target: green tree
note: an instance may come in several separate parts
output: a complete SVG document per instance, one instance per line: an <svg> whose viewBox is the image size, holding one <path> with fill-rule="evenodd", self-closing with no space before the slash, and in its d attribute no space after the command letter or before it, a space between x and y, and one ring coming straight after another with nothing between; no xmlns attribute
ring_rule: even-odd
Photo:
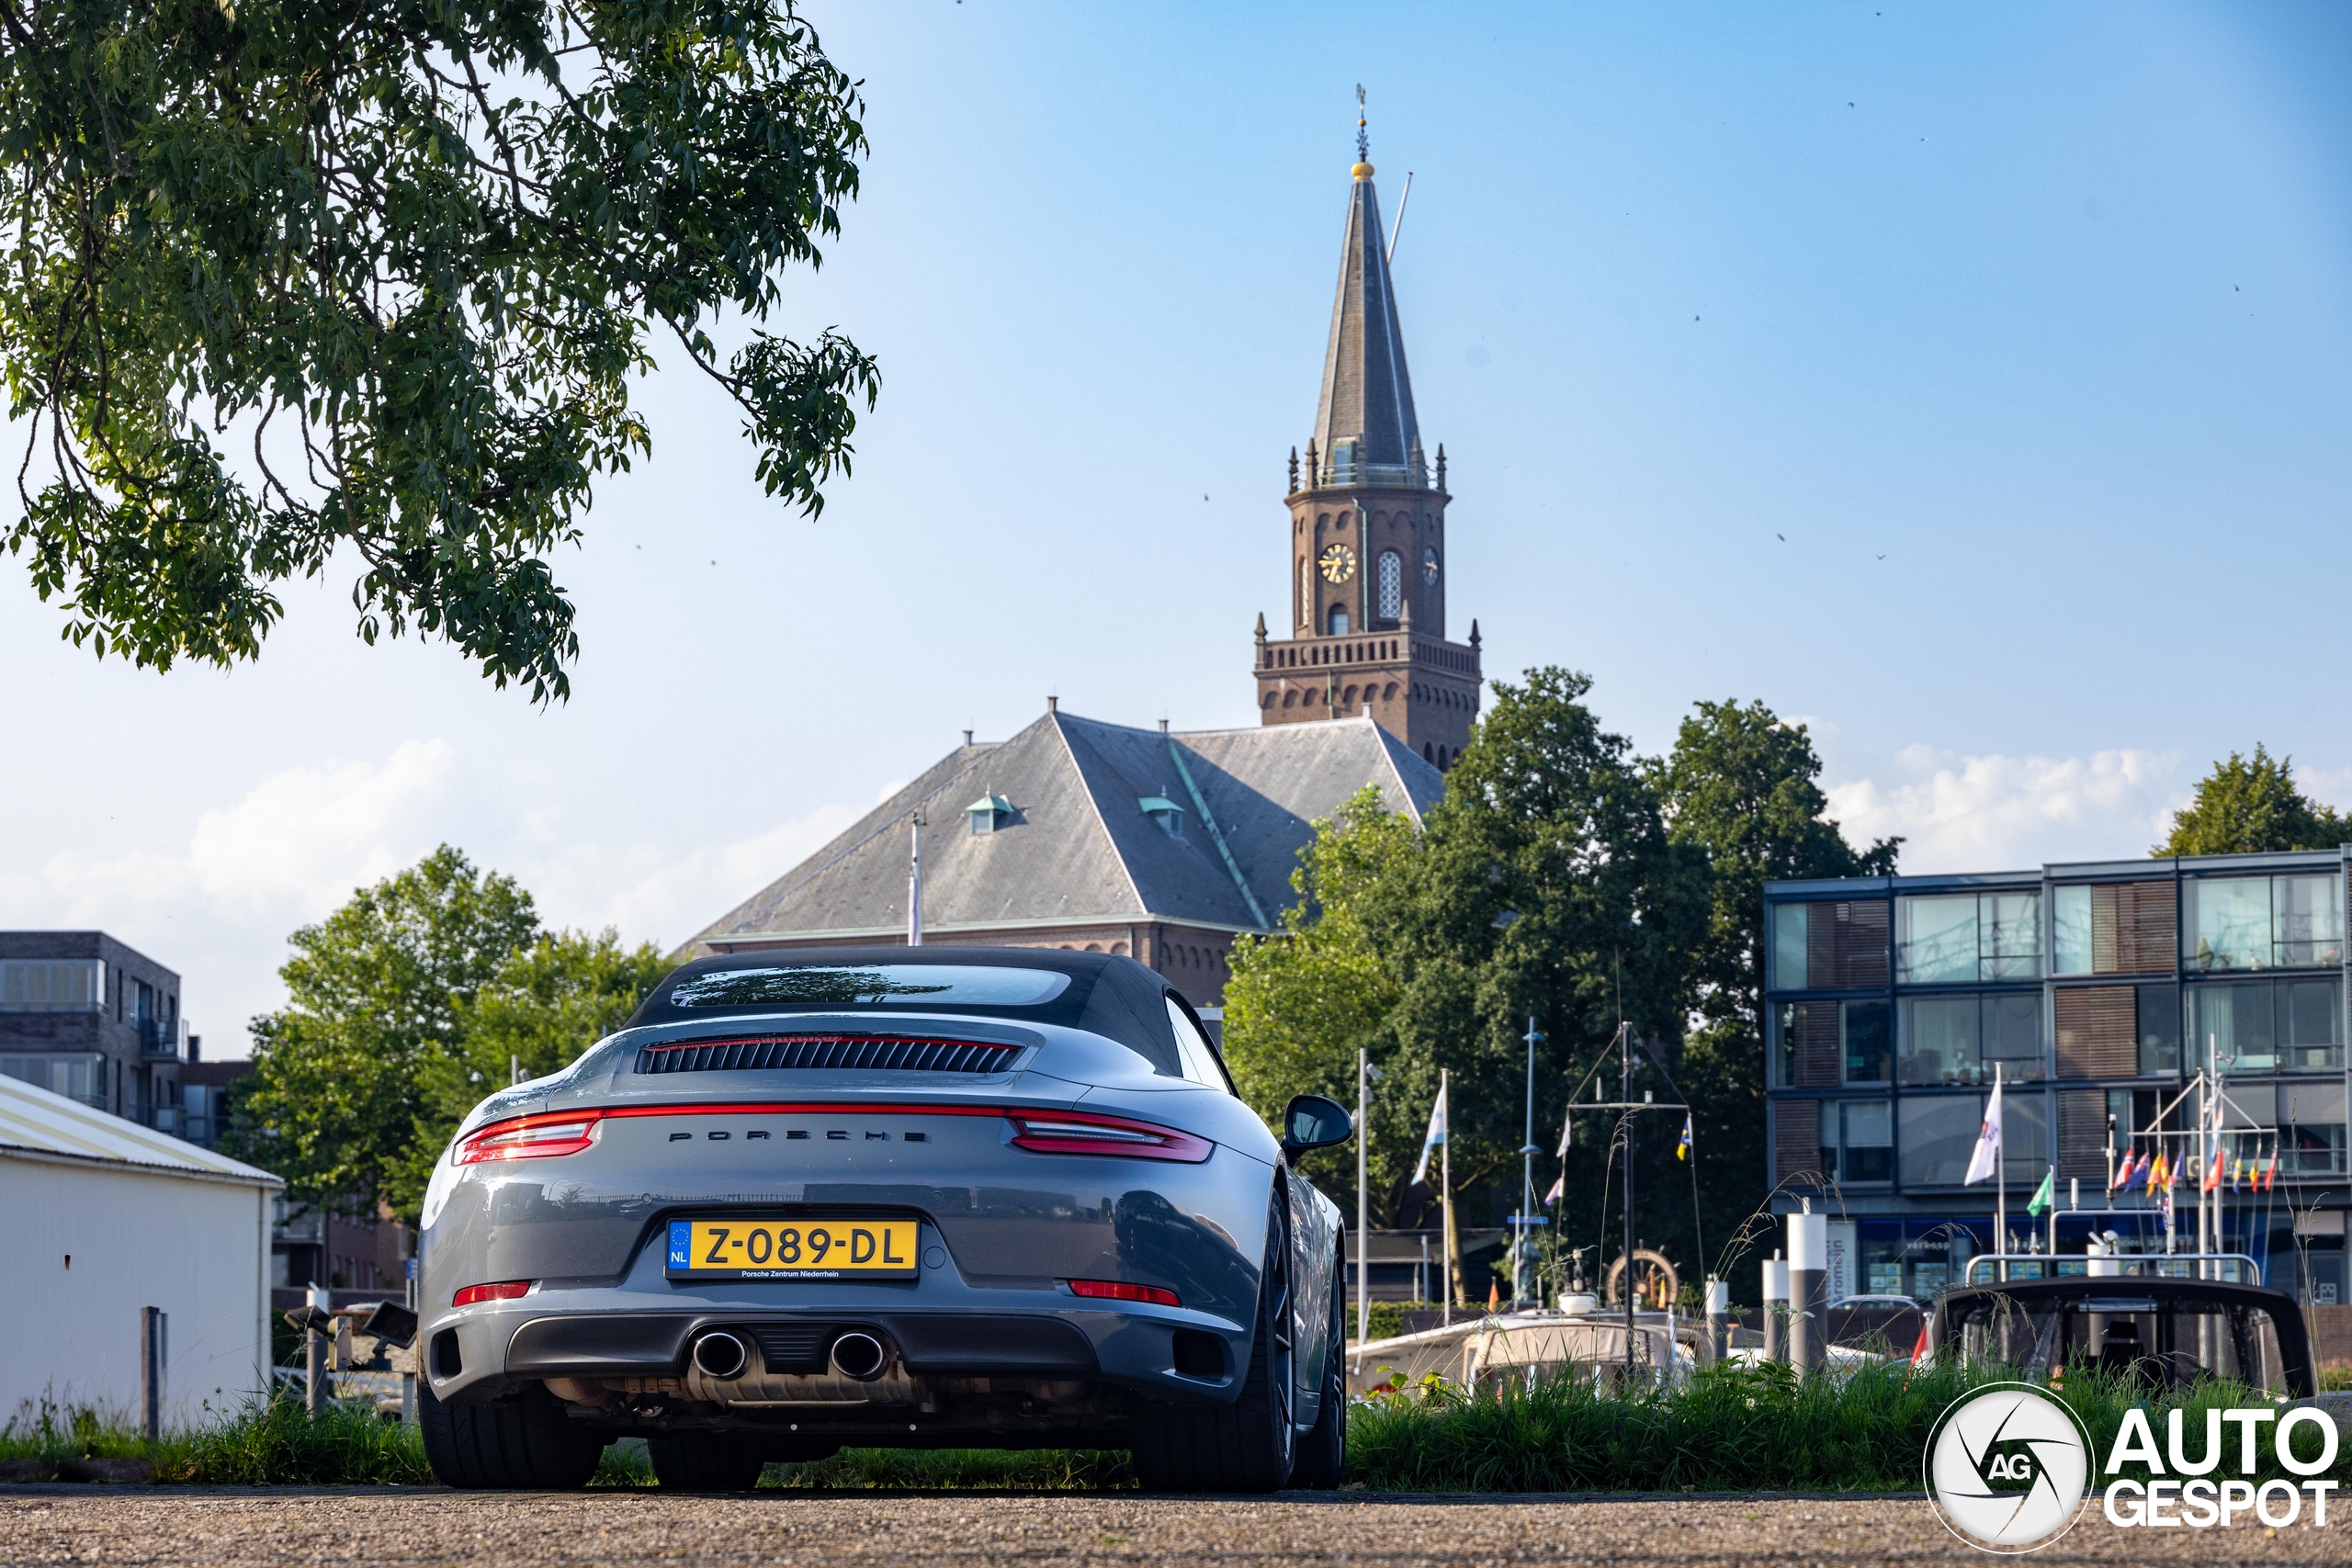
<svg viewBox="0 0 2352 1568"><path fill-rule="evenodd" d="M298 930L289 940L294 953L279 972L289 995L286 1008L253 1021L254 1072L241 1083L228 1144L231 1152L286 1178L289 1196L366 1216L394 1192L428 1112L422 1068L432 1059L458 1053L468 1010L481 989L505 971L512 956L536 942L540 932L532 899L512 878L478 871L461 852L445 844L410 869L361 890L322 922Z"/></svg>
<svg viewBox="0 0 2352 1568"><path fill-rule="evenodd" d="M2191 806L2174 814L2170 834L2149 852L2158 857L2324 849L2333 849L2352 840L2352 819L2310 799L2296 787L2290 758L2271 759L2259 742L2251 759L2233 751L2199 784Z"/></svg>
<svg viewBox="0 0 2352 1568"><path fill-rule="evenodd" d="M803 344L763 330L789 266L816 265L858 182L862 101L789 0L571 6L543 1L239 6L221 0L0 0L0 173L13 242L0 283L0 367L28 446L17 485L24 512L0 536L28 558L38 592L62 601L67 638L149 665L252 659L280 612L277 584L322 573L346 544L362 566L352 592L363 638L413 630L452 641L492 679L561 698L577 646L572 606L545 558L578 536L594 481L651 451L629 382L654 368L657 340L734 400L766 490L815 513L821 481L848 462L856 402L877 393L875 362L831 330Z"/></svg>
<svg viewBox="0 0 2352 1568"><path fill-rule="evenodd" d="M458 1031L450 1045L418 1059L419 1105L413 1134L386 1195L396 1210L415 1213L433 1169L459 1122L486 1095L508 1085L514 1071L531 1079L560 1072L599 1040L616 1032L675 964L650 943L625 949L610 928L595 935L572 930L541 933L530 946L513 951L492 976L456 1007Z"/></svg>
<svg viewBox="0 0 2352 1568"><path fill-rule="evenodd" d="M1329 818L1319 820L1290 881L1301 901L1284 912L1279 934L1236 942L1225 997L1224 1055L1243 1098L1273 1125L1292 1095L1320 1092L1354 1108L1356 1051L1363 1049L1385 1060L1389 1042L1385 1026L1400 992L1373 925L1387 889L1410 872L1419 849L1419 832L1411 818L1386 810L1379 789L1367 784ZM1309 1156L1308 1172L1335 1198L1352 1204L1356 1152L1345 1147ZM1390 1219L1389 1188L1399 1186L1394 1142L1366 1130L1381 1223Z"/></svg>
<svg viewBox="0 0 2352 1568"><path fill-rule="evenodd" d="M1396 917L1402 998L1394 1016L1396 1085L1425 1117L1442 1067L1453 1074L1453 1174L1475 1218L1518 1208L1527 1084L1525 1033L1532 1019L1545 1037L1536 1054L1535 1116L1538 1146L1551 1147L1569 1095L1624 1022L1671 1045L1680 1038L1687 971L1706 927L1707 874L1702 854L1669 840L1655 785L1624 738L1606 731L1583 700L1592 682L1581 673L1548 667L1529 671L1522 683L1494 682L1492 705L1428 818L1423 871ZM1589 1141L1572 1151L1569 1190L1600 1196L1601 1149ZM1673 1168L1663 1118L1649 1117L1635 1146ZM1653 1244L1669 1239L1665 1209L1643 1206L1661 1223L1644 1231ZM1539 1159L1538 1194L1549 1184L1550 1160ZM1660 1077L1637 1077L1634 1089L1663 1088ZM1564 1204L1562 1220L1588 1220Z"/></svg>
<svg viewBox="0 0 2352 1568"><path fill-rule="evenodd" d="M1673 840L1703 850L1710 868L1709 928L1689 973L1693 1027L1677 1077L1693 1109L1694 1142L1705 1171L1700 1208L1707 1234L1717 1251L1768 1196L1762 997L1765 958L1762 886L1765 881L1893 874L1901 840L1891 837L1858 852L1826 816L1827 800L1815 784L1822 766L1804 726L1785 724L1760 702L1702 702L1681 724L1674 751L1656 772Z"/></svg>

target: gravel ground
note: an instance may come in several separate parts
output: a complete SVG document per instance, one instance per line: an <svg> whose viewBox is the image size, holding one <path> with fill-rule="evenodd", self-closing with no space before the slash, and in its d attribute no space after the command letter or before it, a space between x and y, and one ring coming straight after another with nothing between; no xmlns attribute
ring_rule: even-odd
<svg viewBox="0 0 2352 1568"><path fill-rule="evenodd" d="M1360 1494L1293 1494L1271 1500L1020 1495L776 1495L705 1499L620 1491L549 1496L392 1489L347 1492L27 1486L0 1493L0 1563L337 1564L386 1568L413 1563L515 1564L843 1563L1191 1563L1559 1564L1984 1563L1988 1558L1950 1537L1920 1500L1403 1497ZM2092 1513L2033 1562L2345 1562L2352 1559L2340 1528L2124 1530Z"/></svg>

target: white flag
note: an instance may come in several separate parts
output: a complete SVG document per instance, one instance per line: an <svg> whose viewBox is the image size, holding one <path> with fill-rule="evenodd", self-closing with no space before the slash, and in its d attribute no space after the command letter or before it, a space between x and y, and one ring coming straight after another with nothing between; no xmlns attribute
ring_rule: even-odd
<svg viewBox="0 0 2352 1568"><path fill-rule="evenodd" d="M2003 1140L2002 1121L2002 1084L1998 1079L1989 1099L1980 1134L1963 1180L1963 1185L1973 1185L1995 1178Z"/></svg>
<svg viewBox="0 0 2352 1568"><path fill-rule="evenodd" d="M1417 1185L1426 1181L1432 1151L1447 1142L1447 1089L1442 1084L1435 1103L1421 1153L1411 1182Z"/></svg>

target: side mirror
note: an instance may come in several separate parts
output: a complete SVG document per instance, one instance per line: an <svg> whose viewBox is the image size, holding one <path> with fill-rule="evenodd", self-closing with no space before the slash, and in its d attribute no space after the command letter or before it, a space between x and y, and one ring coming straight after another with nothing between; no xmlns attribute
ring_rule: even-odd
<svg viewBox="0 0 2352 1568"><path fill-rule="evenodd" d="M1282 1143L1285 1156L1293 1160L1306 1152L1343 1143L1355 1134L1351 1114L1340 1103L1320 1095L1299 1095L1290 1101L1284 1114Z"/></svg>

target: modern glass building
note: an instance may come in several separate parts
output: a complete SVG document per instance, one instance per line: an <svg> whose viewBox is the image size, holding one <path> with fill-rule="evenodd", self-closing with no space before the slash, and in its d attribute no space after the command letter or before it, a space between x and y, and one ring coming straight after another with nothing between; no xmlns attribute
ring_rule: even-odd
<svg viewBox="0 0 2352 1568"><path fill-rule="evenodd" d="M1994 1186L1962 1184L1997 1066L2004 1083L2010 1249L2047 1245L2048 1223L2027 1218L2027 1201L2054 1165L2061 1206L2078 1181L2085 1213L2060 1215L2058 1250L2080 1254L2092 1235L2113 1229L2127 1251L2165 1251L2160 1201L2136 1191L2109 1196L2111 1159L2195 1126L2195 1100L2171 1105L2201 1067L2218 1071L2228 1103L2228 1167L2278 1154L2276 1183L2223 1185L2224 1247L2261 1260L2267 1281L2318 1304L2347 1302L2346 868L2350 848L2328 852L2047 865L2037 872L1771 883L1765 887L1770 1171L1783 1213L1805 1196L1833 1214L1833 1292L1934 1295L1959 1279L1967 1256L1994 1248ZM2194 1250L2193 1183L2178 1196L2182 1250ZM2176 1162L2188 1139L2163 1140Z"/></svg>

